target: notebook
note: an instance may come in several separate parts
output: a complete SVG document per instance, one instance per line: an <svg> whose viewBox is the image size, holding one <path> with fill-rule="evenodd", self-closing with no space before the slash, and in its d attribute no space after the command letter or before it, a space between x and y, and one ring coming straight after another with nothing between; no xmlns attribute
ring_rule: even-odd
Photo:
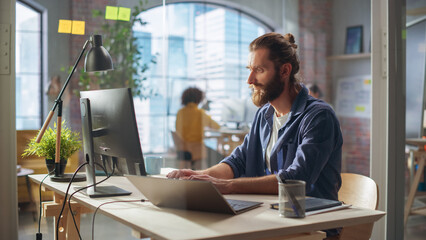
<svg viewBox="0 0 426 240"><path fill-rule="evenodd" d="M172 179L153 177L126 175L127 179L153 204L159 207L173 208L180 209L202 211L229 214L238 214L255 208L261 205L263 202L246 201L229 199L225 199L223 196L212 183L207 181L189 180Z"/></svg>
<svg viewBox="0 0 426 240"><path fill-rule="evenodd" d="M305 211L307 212L320 210L328 208L336 207L337 206L341 206L343 203L340 201L325 199L313 197L306 197L305 200ZM276 209L278 209L279 205L278 203L273 203L272 205L271 203L271 208Z"/></svg>

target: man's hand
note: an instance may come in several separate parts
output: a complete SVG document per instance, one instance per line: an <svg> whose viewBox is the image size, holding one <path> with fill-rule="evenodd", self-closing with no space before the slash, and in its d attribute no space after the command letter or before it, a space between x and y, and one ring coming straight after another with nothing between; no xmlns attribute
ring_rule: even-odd
<svg viewBox="0 0 426 240"><path fill-rule="evenodd" d="M178 169L180 170L175 170L167 174L167 178L176 178L188 180L198 180L209 181L213 183L222 194L227 194L231 193L230 182L231 184L231 179L222 179L214 177L211 176L202 171L196 171L189 169Z"/></svg>
<svg viewBox="0 0 426 240"><path fill-rule="evenodd" d="M194 175L198 175L202 174L200 172L189 169L178 169L180 170L175 170L167 174L167 178L186 178Z"/></svg>
<svg viewBox="0 0 426 240"><path fill-rule="evenodd" d="M228 194L233 193L231 188L231 184L233 179L221 179L217 178L204 174L199 174L195 175L191 175L186 177L182 177L182 179L197 180L209 181L213 183L219 191L223 194Z"/></svg>

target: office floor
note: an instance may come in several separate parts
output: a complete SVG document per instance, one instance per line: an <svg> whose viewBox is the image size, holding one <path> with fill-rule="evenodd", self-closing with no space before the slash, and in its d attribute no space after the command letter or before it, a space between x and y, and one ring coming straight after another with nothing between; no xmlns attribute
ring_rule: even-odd
<svg viewBox="0 0 426 240"><path fill-rule="evenodd" d="M115 239L130 240L139 239L132 236L130 228L101 214L97 214L95 221L95 239ZM33 217L31 212L24 209L28 206L22 206L19 212L19 240L29 240L35 239L35 233L37 232L38 226L37 222L33 220ZM404 239L407 240L423 240L426 233L426 216L410 216L408 221ZM91 239L91 230L93 214L86 214L81 217L81 233L82 239ZM43 235L43 239L54 239L53 233L54 225L52 216L48 218L42 218L41 225L41 232ZM416 199L414 205L417 206L422 206L426 205L426 195L425 197Z"/></svg>

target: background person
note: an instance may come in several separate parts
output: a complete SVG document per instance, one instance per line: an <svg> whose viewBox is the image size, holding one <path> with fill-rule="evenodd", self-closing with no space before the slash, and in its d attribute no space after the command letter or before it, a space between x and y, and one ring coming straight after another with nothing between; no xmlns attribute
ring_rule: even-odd
<svg viewBox="0 0 426 240"><path fill-rule="evenodd" d="M209 166L216 164L224 157L212 149L205 146L203 142L204 136L204 128L220 129L220 125L216 122L202 109L197 107L204 98L204 93L199 89L195 87L190 87L183 91L181 98L181 102L183 106L178 112L176 116L176 133L183 141L188 149L191 150L193 159L200 160L206 158ZM180 164L180 168L191 168L191 161L182 161ZM196 161L196 168L200 168L201 161Z"/></svg>
<svg viewBox="0 0 426 240"><path fill-rule="evenodd" d="M318 99L321 99L323 96L322 92L318 85L315 83L311 84L307 84L306 86L309 90L309 94L314 97Z"/></svg>

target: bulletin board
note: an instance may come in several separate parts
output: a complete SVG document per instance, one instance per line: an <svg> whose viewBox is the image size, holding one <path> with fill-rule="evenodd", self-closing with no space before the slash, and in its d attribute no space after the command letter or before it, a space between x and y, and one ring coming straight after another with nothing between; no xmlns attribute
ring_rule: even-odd
<svg viewBox="0 0 426 240"><path fill-rule="evenodd" d="M346 117L367 118L371 118L371 75L365 75L363 76L359 76L347 77L339 79L338 81L336 97L335 111L338 116Z"/></svg>

